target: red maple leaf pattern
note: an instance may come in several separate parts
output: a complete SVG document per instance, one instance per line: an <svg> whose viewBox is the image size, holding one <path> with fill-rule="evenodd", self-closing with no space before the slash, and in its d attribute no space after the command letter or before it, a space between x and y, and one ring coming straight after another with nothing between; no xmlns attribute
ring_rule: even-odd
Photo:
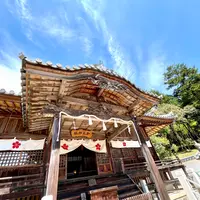
<svg viewBox="0 0 200 200"><path fill-rule="evenodd" d="M96 150L99 150L100 152L101 148L101 146L98 142L95 146L96 146Z"/></svg>
<svg viewBox="0 0 200 200"><path fill-rule="evenodd" d="M126 142L123 142L123 146L125 147L126 146Z"/></svg>
<svg viewBox="0 0 200 200"><path fill-rule="evenodd" d="M68 150L68 148L69 146L65 144L64 143L61 147L66 150Z"/></svg>
<svg viewBox="0 0 200 200"><path fill-rule="evenodd" d="M21 144L19 141L14 142L12 144L12 148L15 149L15 148L18 149Z"/></svg>

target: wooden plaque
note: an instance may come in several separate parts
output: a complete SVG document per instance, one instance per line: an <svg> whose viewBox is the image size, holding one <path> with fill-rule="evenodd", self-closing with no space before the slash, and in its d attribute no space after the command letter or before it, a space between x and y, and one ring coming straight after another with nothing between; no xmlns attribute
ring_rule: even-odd
<svg viewBox="0 0 200 200"><path fill-rule="evenodd" d="M72 137L83 137L92 138L92 131L80 129L76 130L71 130L71 133Z"/></svg>

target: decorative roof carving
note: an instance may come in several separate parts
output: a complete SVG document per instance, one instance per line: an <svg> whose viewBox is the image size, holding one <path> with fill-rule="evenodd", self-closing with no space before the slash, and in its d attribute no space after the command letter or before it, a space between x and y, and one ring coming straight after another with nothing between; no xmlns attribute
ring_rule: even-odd
<svg viewBox="0 0 200 200"><path fill-rule="evenodd" d="M89 110L74 110L69 108L65 108L61 105L56 106L58 105L49 104L49 105L44 106L40 113L38 113L38 115L42 114L49 115L51 118L51 115L56 115L60 112L63 111L69 114L70 115L75 116L79 116L85 114L95 115L96 116L106 120L112 117L120 117L115 114L113 114L113 111L107 107L106 107L103 105L96 107L95 105L94 108L91 104L88 109ZM130 120L131 118L127 116L123 116L123 119L126 120Z"/></svg>
<svg viewBox="0 0 200 200"><path fill-rule="evenodd" d="M97 85L101 88L115 91L126 90L127 88L122 84L120 84L116 81L111 80L107 79L106 78L101 76L99 74L94 77L88 77L90 78L87 78L91 80L93 84Z"/></svg>
<svg viewBox="0 0 200 200"><path fill-rule="evenodd" d="M114 115L113 110L110 108L106 106L101 103L98 105L98 106L90 104L89 105L88 109L86 110L90 113L93 113L95 115L105 115L110 116Z"/></svg>

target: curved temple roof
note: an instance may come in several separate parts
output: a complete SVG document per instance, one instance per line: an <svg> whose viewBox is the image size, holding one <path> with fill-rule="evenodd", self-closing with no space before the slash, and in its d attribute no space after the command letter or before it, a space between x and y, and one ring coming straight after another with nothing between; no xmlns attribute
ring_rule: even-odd
<svg viewBox="0 0 200 200"><path fill-rule="evenodd" d="M43 63L39 58L34 61L28 60L22 53L20 57L22 61L21 77L22 83L21 108L24 125L30 132L48 129L52 121L52 116L46 117L41 114L45 108L52 108L52 106L57 109L65 110L74 115L78 115L84 113L88 114L92 113L102 118L115 117L128 120L133 116L135 116L139 119L149 135L153 134L168 124L172 123L173 119L174 118L153 116L144 113L153 106L158 104L160 100L158 96L145 92L137 87L129 81L115 73L114 71L106 69L103 65L99 64L89 65L88 64L75 66L72 68L67 67L64 69L59 63L55 66L50 62ZM69 124L68 130L71 125Z"/></svg>
<svg viewBox="0 0 200 200"><path fill-rule="evenodd" d="M80 104L78 98L90 100L91 105L95 101L107 103L118 106L117 110L115 106L115 115L129 115L140 116L154 105L158 104L160 99L156 96L145 92L141 90L124 78L119 76L111 70L107 70L103 65L90 65L86 64L64 69L60 64L57 64L55 68L51 62L43 63L41 60L31 61L21 56L22 60L22 104L23 106L22 110L24 118L24 124L31 129L36 126L33 121L39 120L35 113L40 111L42 106L52 103L65 105L65 107L69 107L75 110L88 110L89 105L82 109ZM48 121L42 128L47 128Z"/></svg>

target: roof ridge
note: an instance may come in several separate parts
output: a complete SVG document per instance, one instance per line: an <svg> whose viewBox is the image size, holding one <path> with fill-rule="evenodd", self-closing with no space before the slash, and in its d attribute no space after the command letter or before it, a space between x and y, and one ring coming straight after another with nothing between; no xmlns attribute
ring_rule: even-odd
<svg viewBox="0 0 200 200"><path fill-rule="evenodd" d="M21 96L21 92L17 94L16 94L14 90L11 90L8 92L3 88L0 89L0 94L6 94L10 95Z"/></svg>

